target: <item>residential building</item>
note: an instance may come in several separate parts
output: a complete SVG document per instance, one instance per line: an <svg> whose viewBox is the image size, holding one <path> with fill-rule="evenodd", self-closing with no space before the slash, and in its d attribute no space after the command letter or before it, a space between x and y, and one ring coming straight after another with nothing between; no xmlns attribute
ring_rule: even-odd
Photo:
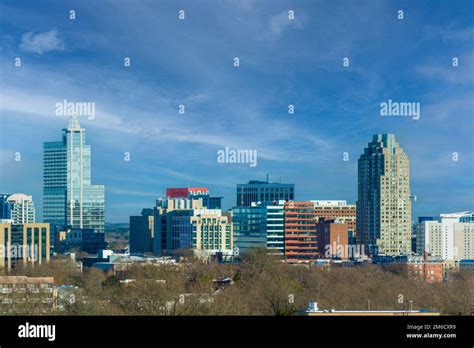
<svg viewBox="0 0 474 348"><path fill-rule="evenodd" d="M368 249L373 254L398 255L410 254L411 250L411 211L410 188L409 159L397 141L394 134L379 134L373 136L373 140L367 146L358 161L358 192L356 228L358 238Z"/></svg>
<svg viewBox="0 0 474 348"><path fill-rule="evenodd" d="M5 268L10 269L20 262L24 264L41 264L50 260L51 253L50 236L50 225L46 223L37 223L13 224L9 222L0 223L0 268Z"/></svg>
<svg viewBox="0 0 474 348"><path fill-rule="evenodd" d="M251 206L251 203L264 202L269 202L281 200L289 201L295 199L295 189L294 184L290 184L272 183L268 181L268 175L267 177L267 181L262 181L254 180L250 181L246 184L237 184L237 199L236 206Z"/></svg>
<svg viewBox="0 0 474 348"><path fill-rule="evenodd" d="M50 312L55 308L55 300L56 294L54 290L54 277L38 277L16 276L0 276L0 314L19 314L23 315L42 314Z"/></svg>
<svg viewBox="0 0 474 348"><path fill-rule="evenodd" d="M438 283L443 281L444 277L444 270L445 266L442 259L440 258L429 257L426 251L423 256L409 256L407 260L407 269L410 275L420 280L424 281L428 283Z"/></svg>
<svg viewBox="0 0 474 348"><path fill-rule="evenodd" d="M417 225L416 229L418 246L420 251L418 253L426 251L432 256L439 257L443 260L453 260L474 259L474 213L467 211L458 213L446 214L440 214L441 221L423 221Z"/></svg>
<svg viewBox="0 0 474 348"><path fill-rule="evenodd" d="M304 263L315 262L319 255L318 250L316 224L314 217L314 205L310 202L285 202L284 208L285 224L285 261L292 263Z"/></svg>
<svg viewBox="0 0 474 348"><path fill-rule="evenodd" d="M9 203L10 217L13 221L16 224L31 223L35 222L35 209L32 197L33 196L20 193L10 194L6 199L6 202ZM5 203L4 207L8 210Z"/></svg>
<svg viewBox="0 0 474 348"><path fill-rule="evenodd" d="M85 129L80 126L77 117L73 115L67 127L63 129L62 140L53 142L45 142L43 149L43 221L50 223L54 228L66 226L73 228L88 228L101 232L105 232L105 189L103 185L93 185L91 174L92 161L91 145L86 145L85 138Z"/></svg>

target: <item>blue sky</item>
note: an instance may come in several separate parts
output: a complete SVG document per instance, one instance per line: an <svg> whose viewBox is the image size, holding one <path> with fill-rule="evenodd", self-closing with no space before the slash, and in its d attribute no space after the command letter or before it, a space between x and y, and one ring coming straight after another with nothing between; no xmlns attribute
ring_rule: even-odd
<svg viewBox="0 0 474 348"><path fill-rule="evenodd" d="M93 183L106 185L106 219L110 222L125 222L144 207L151 207L167 187L207 186L213 195L224 196L224 208L234 205L236 184L270 175L270 180L296 183L296 199L344 199L354 203L357 198L357 160L374 133L394 133L410 158L411 190L418 198L413 207L413 217L474 209L474 97L474 6L472 1L235 1L2 1L0 5L0 97L0 191L32 194L40 217L42 210L42 142L59 140L68 118L55 115L55 104L64 100L96 103L96 119L79 118L93 152ZM420 102L421 119L380 116L380 103L389 99L402 102ZM258 165L217 163L217 150L226 148L258 150ZM124 67L123 57L131 57L131 67ZM185 20L178 20L178 10L185 10ZM349 57L350 67L342 67L343 57ZM295 114L288 114L288 104L295 104ZM404 10L404 20L397 19L397 10ZM459 67L452 67L452 57L459 58ZM179 104L185 105L186 114L178 114ZM70 9L76 11L76 20L69 20ZM288 10L294 10L295 20L288 20ZM234 57L240 57L240 67L233 67ZM16 56L21 58L21 67L14 66ZM124 161L124 152L130 152L131 161ZM21 161L15 161L15 152L21 152ZM343 161L343 152L349 152L349 161ZM453 161L453 151L458 153L458 161Z"/></svg>

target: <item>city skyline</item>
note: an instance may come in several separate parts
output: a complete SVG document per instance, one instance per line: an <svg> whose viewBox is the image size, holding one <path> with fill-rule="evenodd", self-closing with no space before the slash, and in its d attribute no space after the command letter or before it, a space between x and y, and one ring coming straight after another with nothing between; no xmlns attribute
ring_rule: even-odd
<svg viewBox="0 0 474 348"><path fill-rule="evenodd" d="M163 3L132 8L124 2L114 3L112 17L108 4L97 4L92 13L87 1L74 5L77 17L69 20L69 4L53 4L47 8L40 5L1 4L1 19L5 30L0 39L2 80L0 163L0 192L32 194L38 218L42 215L42 143L55 138L68 121L67 115L57 115L57 105L65 101L94 103L94 114L80 119L93 149L93 181L106 185L106 222L125 222L164 194L167 187L208 187L214 195L223 196L223 211L235 205L235 186L253 180L264 180L268 173L271 181L295 184L296 200L339 199L354 203L357 199L357 160L375 133L394 133L410 159L411 192L418 197L412 208L414 222L417 216L437 216L441 213L472 210L474 186L473 150L472 51L473 17L468 0L455 8L438 3L431 6L429 15L423 3L408 4L360 2L356 5L345 2L329 7L325 4L300 5L285 1L277 2L204 2L200 5ZM217 162L217 152L226 148L257 150L258 165ZM386 117L381 114L380 104L393 102L420 103L420 117ZM180 21L177 14L182 7L186 12L186 20ZM294 10L294 20L289 22L286 16L289 9ZM403 8L405 19L396 18L399 7ZM234 57L240 57L240 67L234 67ZM452 65L453 56L460 60L457 68ZM16 57L21 58L21 67L14 66ZM124 67L125 57L130 57L130 67ZM294 105L294 114L288 114L289 105ZM349 58L349 66L343 66L344 57ZM185 113L180 115L180 104L185 106Z"/></svg>

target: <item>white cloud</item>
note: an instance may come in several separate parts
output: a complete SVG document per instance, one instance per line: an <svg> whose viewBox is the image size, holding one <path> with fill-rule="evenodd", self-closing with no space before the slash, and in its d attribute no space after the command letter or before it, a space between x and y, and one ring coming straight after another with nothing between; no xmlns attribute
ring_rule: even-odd
<svg viewBox="0 0 474 348"><path fill-rule="evenodd" d="M20 48L26 51L36 53L40 55L52 51L65 51L65 46L63 40L59 37L56 29L49 30L51 31L36 34L29 32L22 35L21 41Z"/></svg>
<svg viewBox="0 0 474 348"><path fill-rule="evenodd" d="M418 66L415 67L415 71L426 78L440 80L447 83L456 84L463 84L472 85L472 72L474 68L474 54L471 50L452 55L457 57L459 66L454 68L452 65L452 58L450 57L442 62L433 62Z"/></svg>
<svg viewBox="0 0 474 348"><path fill-rule="evenodd" d="M277 36L281 35L285 30L291 26L293 26L296 28L301 29L303 26L302 22L298 18L298 14L295 10L295 19L289 19L289 14L287 10L272 16L268 22L268 26L271 33Z"/></svg>

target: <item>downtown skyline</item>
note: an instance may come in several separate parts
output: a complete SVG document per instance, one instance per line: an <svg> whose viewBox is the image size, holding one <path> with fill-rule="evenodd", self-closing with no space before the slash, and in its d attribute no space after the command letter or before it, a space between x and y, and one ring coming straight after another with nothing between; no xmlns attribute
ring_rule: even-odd
<svg viewBox="0 0 474 348"><path fill-rule="evenodd" d="M295 183L296 201L331 198L357 202L357 160L375 133L394 133L410 159L411 192L418 197L413 206L413 221L418 216L436 216L441 213L471 210L474 203L473 111L472 90L472 14L469 3L456 9L437 3L428 15L422 5L362 2L356 9L360 19L353 18L347 1L343 10L337 6L328 8L323 4L305 6L289 2L259 3L249 2L204 3L205 11L190 3L185 3L186 19L179 23L177 16L180 4L147 4L139 9L133 8L135 18L130 18L130 7L124 2L114 4L114 16L107 16L108 5L98 4L94 12L87 9L87 2L74 5L78 16L73 22L68 19L69 4L23 9L28 15L19 16L21 5L1 4L1 21L5 29L1 41L2 101L1 105L0 192L32 194L38 217L42 216L42 142L57 139L58 131L68 123L68 117L55 115L55 105L65 100L96 103L95 118L80 117L81 125L88 131L88 142L92 147L92 180L105 185L106 222L125 222L145 206L151 206L167 187L208 187L213 194L223 197L223 211L234 206L236 185L269 177L272 182ZM390 101L421 103L420 119L380 116L380 103ZM218 163L217 152L228 148L257 150L258 165ZM286 23L284 14L294 6L295 22ZM399 22L395 16L399 6L405 10L405 19ZM123 57L131 57L131 67L123 68ZM451 67L451 57L459 57L459 67ZM350 57L350 66L344 69L342 62L343 57ZM233 67L233 57L240 57L240 68ZM14 66L14 57L22 58L21 68ZM374 9L384 14L375 18L369 14ZM179 105L186 105L186 114L179 114ZM295 105L295 114L288 114L289 104ZM90 28L102 31L100 36L94 36ZM21 161L15 161L16 152L21 153ZM458 153L458 161L453 161L453 152ZM456 15L458 22L449 20Z"/></svg>

